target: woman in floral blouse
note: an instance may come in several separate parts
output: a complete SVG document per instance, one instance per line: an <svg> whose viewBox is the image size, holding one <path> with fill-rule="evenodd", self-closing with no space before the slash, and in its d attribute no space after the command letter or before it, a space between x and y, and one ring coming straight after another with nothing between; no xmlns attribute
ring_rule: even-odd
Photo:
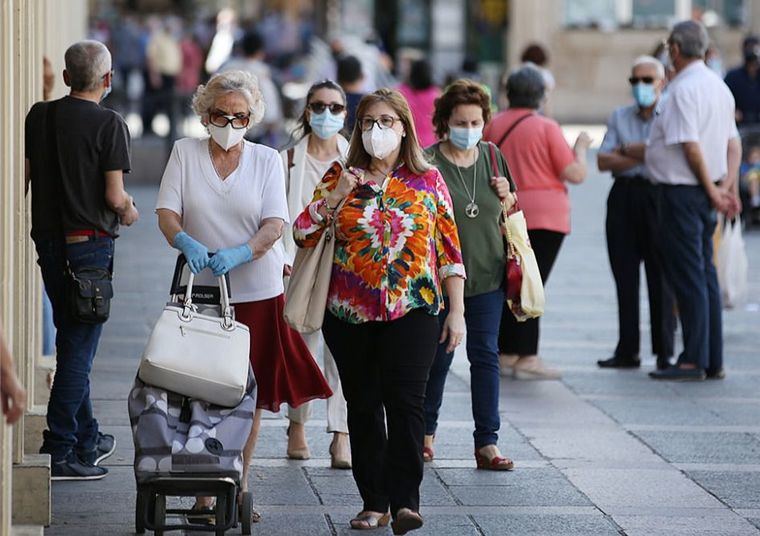
<svg viewBox="0 0 760 536"><path fill-rule="evenodd" d="M388 524L392 512L394 534L404 534L423 525L419 511L419 488L423 474L422 446L424 433L423 402L427 378L439 340L446 341L451 352L464 336L463 293L465 274L449 193L441 174L427 163L418 142L407 102L396 90L381 89L364 97L357 108L357 118L345 169L335 163L316 188L313 200L294 222L294 237L298 247L313 247L330 222L336 218L336 248L323 332L327 344L335 357L348 406L348 421L355 479L365 507L351 522L352 529L369 529ZM451 302L442 332L436 318L443 306L442 285Z"/></svg>

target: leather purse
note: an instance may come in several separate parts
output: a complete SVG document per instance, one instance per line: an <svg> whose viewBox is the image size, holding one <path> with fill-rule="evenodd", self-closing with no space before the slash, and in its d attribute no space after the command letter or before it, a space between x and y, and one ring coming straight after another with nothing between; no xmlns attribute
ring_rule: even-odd
<svg viewBox="0 0 760 536"><path fill-rule="evenodd" d="M99 324L108 320L110 313L110 302L113 296L112 276L109 270L96 267L82 267L76 272L67 267L67 286L68 302L70 313L80 322L88 324Z"/></svg>
<svg viewBox="0 0 760 536"><path fill-rule="evenodd" d="M287 323L295 330L302 333L311 333L321 329L324 319L335 252L335 224L338 212L342 206L342 201L334 212L332 220L322 234L314 247L308 248L299 248L295 257L291 276L286 291L286 301L284 309L284 317Z"/></svg>
<svg viewBox="0 0 760 536"><path fill-rule="evenodd" d="M234 310L230 304L225 276L218 278L220 293L220 308L208 307L201 309L192 302L194 277L191 272L188 280L183 303L174 299L167 304L155 325L143 354L138 373L139 378L145 383L220 406L231 407L238 405L245 395L249 371L250 335L248 326L234 320Z"/></svg>

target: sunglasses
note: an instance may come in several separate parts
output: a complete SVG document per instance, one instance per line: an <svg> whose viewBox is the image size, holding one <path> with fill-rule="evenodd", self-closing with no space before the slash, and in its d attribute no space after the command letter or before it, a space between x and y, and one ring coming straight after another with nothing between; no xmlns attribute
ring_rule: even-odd
<svg viewBox="0 0 760 536"><path fill-rule="evenodd" d="M209 114L209 122L218 127L223 128L230 124L231 124L233 129L242 129L247 127L250 121L250 114L241 114L229 115L219 111L214 111Z"/></svg>
<svg viewBox="0 0 760 536"><path fill-rule="evenodd" d="M341 114L345 109L345 105L338 103L326 103L317 101L309 104L308 107L313 113L318 114L324 113L325 109L329 109L331 114L336 115Z"/></svg>
<svg viewBox="0 0 760 536"><path fill-rule="evenodd" d="M644 76L646 77L630 77L628 82L632 85L637 85L638 83L651 84L655 81L654 77Z"/></svg>

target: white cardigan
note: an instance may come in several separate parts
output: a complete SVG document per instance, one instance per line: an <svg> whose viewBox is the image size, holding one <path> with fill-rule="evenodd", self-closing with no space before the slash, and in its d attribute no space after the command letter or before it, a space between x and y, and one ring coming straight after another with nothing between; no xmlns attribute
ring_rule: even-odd
<svg viewBox="0 0 760 536"><path fill-rule="evenodd" d="M303 198L304 188L308 188L311 193L318 183L312 184L305 184L305 162L309 139L312 134L307 134L293 148L293 167L288 168L288 149L280 152L285 172L285 177L287 201L291 225L304 209ZM283 232L281 243L283 248L284 258L285 263L292 266L297 248L293 239L291 226L288 226ZM337 138L338 150L342 158L346 157L349 145L347 140L338 133Z"/></svg>

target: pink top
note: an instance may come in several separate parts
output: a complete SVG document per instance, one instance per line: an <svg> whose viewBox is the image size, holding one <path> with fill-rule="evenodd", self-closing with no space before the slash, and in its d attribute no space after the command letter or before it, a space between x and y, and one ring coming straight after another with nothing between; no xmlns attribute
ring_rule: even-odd
<svg viewBox="0 0 760 536"><path fill-rule="evenodd" d="M398 89L401 94L407 99L413 118L415 125L416 132L421 147L425 148L433 144L437 141L432 121L434 110L434 102L440 95L440 89L434 86L428 88L423 90L416 90L405 84L401 84Z"/></svg>
<svg viewBox="0 0 760 536"><path fill-rule="evenodd" d="M570 233L570 205L566 187L560 176L563 170L575 161L574 154L565 139L558 123L525 108L514 108L497 114L486 127L484 131L484 139L499 144L510 127L527 114L532 116L521 121L501 144L500 149L506 158L516 184L519 204L525 215L528 229L540 229L554 231L566 234Z"/></svg>

